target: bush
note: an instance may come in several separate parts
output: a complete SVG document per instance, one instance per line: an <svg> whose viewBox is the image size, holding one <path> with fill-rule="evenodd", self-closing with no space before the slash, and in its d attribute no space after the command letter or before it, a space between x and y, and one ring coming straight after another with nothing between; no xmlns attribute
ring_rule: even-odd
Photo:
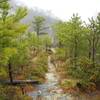
<svg viewBox="0 0 100 100"><path fill-rule="evenodd" d="M33 100L31 98L25 95L23 95L21 90L20 89L20 88L13 86L0 86L0 100Z"/></svg>
<svg viewBox="0 0 100 100"><path fill-rule="evenodd" d="M72 76L72 78L77 79L78 79L81 81L79 82L82 86L83 84L83 88L85 85L85 87L89 86L90 83L92 83L92 84L98 81L100 81L100 65L96 64L94 65L96 66L93 66L92 61L85 57L83 57L79 59L77 63L77 66L70 66L68 67L68 71L67 71L70 76Z"/></svg>

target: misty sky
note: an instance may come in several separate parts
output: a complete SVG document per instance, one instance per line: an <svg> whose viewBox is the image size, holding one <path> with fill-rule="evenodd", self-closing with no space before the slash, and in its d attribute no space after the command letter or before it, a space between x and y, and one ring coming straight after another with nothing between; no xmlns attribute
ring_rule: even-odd
<svg viewBox="0 0 100 100"><path fill-rule="evenodd" d="M33 8L35 7L40 8L46 11L47 10L53 12L51 13L61 19L65 20L69 19L72 15L74 13L78 13L81 17L82 19L86 21L88 18L89 17L96 16L99 11L100 13L100 0L14 0L16 1L18 5L24 5L28 7L29 8Z"/></svg>

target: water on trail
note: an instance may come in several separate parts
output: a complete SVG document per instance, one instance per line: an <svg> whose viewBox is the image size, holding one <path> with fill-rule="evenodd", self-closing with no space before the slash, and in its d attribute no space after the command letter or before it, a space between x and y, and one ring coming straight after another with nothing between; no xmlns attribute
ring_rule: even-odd
<svg viewBox="0 0 100 100"><path fill-rule="evenodd" d="M46 78L46 82L42 84L38 85L36 85L37 91L35 91L27 94L33 98L33 100L100 100L100 94L99 96L100 92L97 96L95 93L93 93L89 95L85 94L87 95L82 94L84 95L78 94L74 95L70 94L64 94L62 89L60 88L59 83L59 78L56 72L56 69L54 65L51 61L51 57L49 55L48 58L48 73L46 73L45 78Z"/></svg>
<svg viewBox="0 0 100 100"><path fill-rule="evenodd" d="M59 82L59 78L57 74L56 75L56 71L55 67L51 62L51 58L52 57L48 56L48 74L47 72L45 78L46 76L46 82L44 84L38 85L36 86L38 90L38 91L33 92L29 93L29 97L30 95L33 99L34 100L72 100L70 95L68 95L64 94L62 89L60 88L58 84Z"/></svg>

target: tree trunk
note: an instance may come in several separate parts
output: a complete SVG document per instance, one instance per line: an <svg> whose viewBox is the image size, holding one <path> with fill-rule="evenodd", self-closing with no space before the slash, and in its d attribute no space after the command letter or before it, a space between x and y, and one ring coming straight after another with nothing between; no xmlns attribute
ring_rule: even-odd
<svg viewBox="0 0 100 100"><path fill-rule="evenodd" d="M95 66L95 58L96 54L95 41L95 36L93 36L93 41L92 39L93 44L92 51L92 58L93 66Z"/></svg>
<svg viewBox="0 0 100 100"><path fill-rule="evenodd" d="M9 78L12 85L13 81L12 68L11 63L9 61L8 68Z"/></svg>
<svg viewBox="0 0 100 100"><path fill-rule="evenodd" d="M40 32L40 28L37 24L36 33L39 38Z"/></svg>
<svg viewBox="0 0 100 100"><path fill-rule="evenodd" d="M88 50L88 56L90 60L91 58L92 53L91 50L91 41L92 40L88 39L89 44L88 45L89 49L88 47L89 52Z"/></svg>
<svg viewBox="0 0 100 100"><path fill-rule="evenodd" d="M77 47L78 43L77 45L77 40L75 36L75 40L74 53L74 64L76 67L77 63L77 55L78 57L77 51L78 45Z"/></svg>

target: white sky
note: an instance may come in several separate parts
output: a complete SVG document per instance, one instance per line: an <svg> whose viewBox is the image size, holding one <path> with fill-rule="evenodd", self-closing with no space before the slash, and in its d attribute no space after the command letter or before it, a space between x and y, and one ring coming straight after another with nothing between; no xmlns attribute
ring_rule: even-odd
<svg viewBox="0 0 100 100"><path fill-rule="evenodd" d="M59 18L63 20L65 20L69 19L72 15L74 13L78 13L81 18L86 21L87 19L93 16L96 16L99 11L100 13L100 0L16 0L17 3L23 5L27 6L28 8L32 8L36 7L42 9L46 11L47 10L52 12L52 14L53 14Z"/></svg>

